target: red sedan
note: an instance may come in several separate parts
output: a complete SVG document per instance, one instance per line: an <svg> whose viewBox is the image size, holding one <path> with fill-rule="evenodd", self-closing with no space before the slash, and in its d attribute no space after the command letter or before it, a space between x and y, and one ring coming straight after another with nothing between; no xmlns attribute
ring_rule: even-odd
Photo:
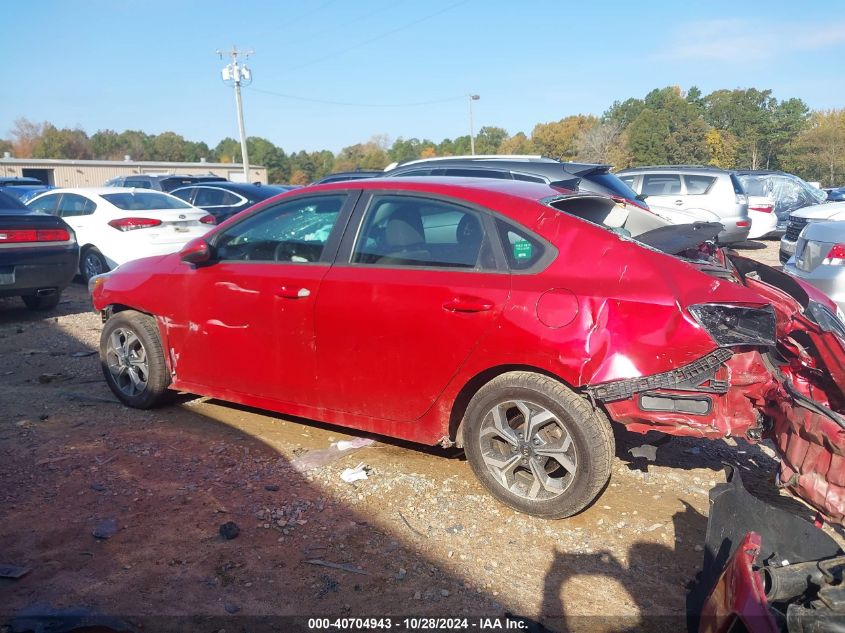
<svg viewBox="0 0 845 633"><path fill-rule="evenodd" d="M169 390L189 392L423 443L462 446L478 479L496 498L518 510L543 517L566 517L581 510L597 497L610 477L614 441L609 419L635 430L718 438L733 435L755 441L772 436L783 454L782 481L833 520L845 517L845 420L845 329L831 302L812 289L761 264L724 253L712 245L720 225L671 226L648 212L593 194L575 194L528 182L450 179L385 179L335 183L301 189L275 197L228 220L177 254L134 261L91 281L94 306L104 314L101 355L105 377L116 396L130 407L147 408L163 403Z"/></svg>

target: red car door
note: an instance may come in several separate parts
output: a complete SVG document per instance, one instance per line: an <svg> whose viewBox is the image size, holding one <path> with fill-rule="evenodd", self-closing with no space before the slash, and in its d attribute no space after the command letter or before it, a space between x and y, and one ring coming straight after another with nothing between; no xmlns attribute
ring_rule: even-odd
<svg viewBox="0 0 845 633"><path fill-rule="evenodd" d="M369 200L358 235L345 238L338 260L323 280L317 304L316 329L317 338L318 404L326 408L383 419L410 421L424 415L501 313L509 294L510 275L497 267L495 251L488 236L492 222L483 212L434 198L377 193Z"/></svg>
<svg viewBox="0 0 845 633"><path fill-rule="evenodd" d="M176 353L176 385L196 392L239 400L230 394L245 394L289 402L308 404L313 398L315 383L314 308L322 280L334 255L353 200L347 192L332 192L281 201L230 226L211 239L214 261L186 272L185 316L177 319L186 330Z"/></svg>

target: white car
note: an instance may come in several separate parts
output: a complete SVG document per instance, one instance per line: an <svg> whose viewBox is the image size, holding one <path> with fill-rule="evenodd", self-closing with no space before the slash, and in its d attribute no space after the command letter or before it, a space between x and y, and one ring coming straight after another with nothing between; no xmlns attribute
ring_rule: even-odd
<svg viewBox="0 0 845 633"><path fill-rule="evenodd" d="M142 189L110 187L55 189L40 195L27 202L27 206L35 211L59 216L75 230L80 249L80 273L87 280L131 260L176 252L189 241L206 233L216 223L212 215L166 193Z"/></svg>
<svg viewBox="0 0 845 633"><path fill-rule="evenodd" d="M797 242L803 229L810 223L824 221L845 221L845 202L827 202L816 205L804 207L790 213L786 231L780 242L780 251L779 255L781 263L785 263L795 254Z"/></svg>
<svg viewBox="0 0 845 633"><path fill-rule="evenodd" d="M774 201L766 196L748 195L748 214L752 224L748 239L758 239L768 237L776 233L778 222L778 217L774 211L775 205Z"/></svg>

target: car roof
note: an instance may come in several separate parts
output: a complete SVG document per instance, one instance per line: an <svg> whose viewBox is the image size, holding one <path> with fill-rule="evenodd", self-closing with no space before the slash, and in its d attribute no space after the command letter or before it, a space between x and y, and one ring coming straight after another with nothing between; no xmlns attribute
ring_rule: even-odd
<svg viewBox="0 0 845 633"><path fill-rule="evenodd" d="M699 165L655 165L653 166L643 166L626 168L618 171L617 174L626 173L637 173L653 171L669 171L700 172L726 174L732 173L729 171L715 166Z"/></svg>
<svg viewBox="0 0 845 633"><path fill-rule="evenodd" d="M82 195L94 195L99 196L124 192L143 193L165 195L171 195L167 192L145 188L125 187L74 187L72 188L57 188L46 191L40 195L68 193L72 193Z"/></svg>
<svg viewBox="0 0 845 633"><path fill-rule="evenodd" d="M494 209L530 228L534 228L542 214L532 205L512 204L521 201L528 201L540 203L549 198L556 198L577 193L573 191L556 188L546 184L525 181L503 180L494 180L486 178L434 177L392 177L354 180L308 186L288 192L284 196L299 196L311 193L348 190L378 190L388 192L426 193L448 197L455 197L480 206ZM600 194L589 194L595 196L607 197Z"/></svg>
<svg viewBox="0 0 845 633"><path fill-rule="evenodd" d="M40 179L29 177L0 177L0 186L30 185L46 185Z"/></svg>

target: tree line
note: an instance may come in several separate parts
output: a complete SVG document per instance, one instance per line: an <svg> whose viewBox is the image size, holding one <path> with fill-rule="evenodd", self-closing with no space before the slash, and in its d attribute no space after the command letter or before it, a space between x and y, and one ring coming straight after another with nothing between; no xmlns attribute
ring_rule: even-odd
<svg viewBox="0 0 845 633"><path fill-rule="evenodd" d="M845 185L845 109L811 111L800 98L776 99L771 90L745 89L721 89L704 96L696 86L686 91L674 86L653 90L644 97L615 102L600 116L579 114L536 125L529 135L521 131L511 135L502 127L484 126L476 134L475 147L478 154L540 154L568 161L610 163L617 169L631 166L666 164L706 164L724 168L781 169L827 185ZM8 140L0 140L0 151L8 151L18 158L89 159L122 160L127 154L134 160L194 162L204 158L211 162L240 162L240 143L233 138L224 138L213 148L170 131L155 135L133 130L120 131L100 130L89 136L82 129L61 128L23 118L16 120ZM250 162L267 167L270 183L306 184L331 172L361 169L382 169L390 163L429 157L470 154L470 139L467 135L435 142L427 139L399 138L392 142L385 136L377 136L334 153L329 150L287 153L265 137L248 137Z"/></svg>

